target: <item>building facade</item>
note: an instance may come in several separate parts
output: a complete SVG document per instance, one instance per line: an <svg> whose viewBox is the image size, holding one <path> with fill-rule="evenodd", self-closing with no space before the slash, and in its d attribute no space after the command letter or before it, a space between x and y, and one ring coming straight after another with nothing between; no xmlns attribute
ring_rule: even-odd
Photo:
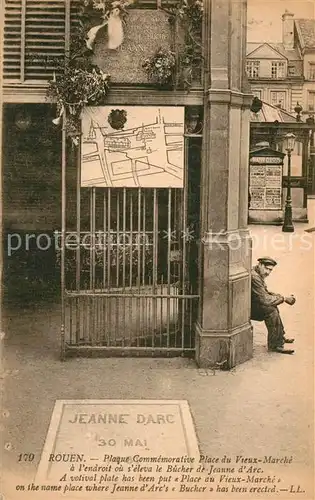
<svg viewBox="0 0 315 500"><path fill-rule="evenodd" d="M58 70L51 61L56 61L73 50L72 26L77 24L79 2L63 0L6 0L5 5L3 55L3 225L5 257L5 285L8 293L14 279L30 295L33 282L39 281L40 295L45 298L55 277L61 290L61 356L87 351L121 355L194 355L198 365L229 368L250 358L252 354L252 331L250 323L250 280L251 252L247 225L248 191L249 109L252 99L245 74L246 34L246 1L216 0L204 2L202 20L202 56L191 63L191 54L184 53L192 65L187 68L180 64L183 47L187 47L185 34L164 9L163 1L140 1L130 7L124 23L116 23L115 46L108 30L96 37L90 62L111 76L111 88L102 105L106 112L106 127L100 125L90 134L78 130L68 133L70 106L63 110L47 99L47 80L53 80ZM166 167L128 156L128 164L111 165L111 184L84 184L82 179L85 145L95 143L97 133L103 133L102 145L110 144L108 151L127 148L131 138L124 135L124 119L136 120L137 140L144 141L156 133L140 120L144 113L157 113L154 124L164 123L163 132L167 151L176 149L183 158L181 184L176 183L143 185L140 170ZM171 88L151 82L144 71L143 62L155 55L157 49L175 54L177 65ZM173 126L181 137L173 147L166 136ZM69 234L79 242L72 254L67 244ZM96 234L105 237L100 246L95 245ZM125 179L131 175L134 183L131 187ZM82 235L89 238L87 245L82 243ZM196 1L191 4L200 10L201 3ZM89 113L103 112L91 107ZM115 8L109 1L110 15ZM147 147L146 154L155 153Z"/></svg>
<svg viewBox="0 0 315 500"><path fill-rule="evenodd" d="M280 107L290 112L294 112L294 109L298 104L302 106L302 115L314 115L315 75L314 59L315 55L315 19L294 19L294 14L287 11L282 15L282 43L271 43L267 41L247 44L246 69L253 94L269 104Z"/></svg>

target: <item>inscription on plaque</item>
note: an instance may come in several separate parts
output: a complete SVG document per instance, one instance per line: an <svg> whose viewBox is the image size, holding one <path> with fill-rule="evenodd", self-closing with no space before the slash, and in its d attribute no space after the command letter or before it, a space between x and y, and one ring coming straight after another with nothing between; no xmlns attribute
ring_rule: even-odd
<svg viewBox="0 0 315 500"><path fill-rule="evenodd" d="M123 462L127 462L136 471L137 465L141 464L151 457L199 457L198 445L188 403L184 401L163 400L161 401L143 400L64 400L56 402L37 474L37 482L68 481L72 478L71 470L76 471L75 477L91 472L108 472Z"/></svg>

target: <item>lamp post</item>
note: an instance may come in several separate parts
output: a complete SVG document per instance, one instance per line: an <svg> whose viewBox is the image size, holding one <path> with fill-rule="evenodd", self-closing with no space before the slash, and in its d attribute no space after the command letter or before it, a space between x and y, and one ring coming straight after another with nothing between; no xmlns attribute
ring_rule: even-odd
<svg viewBox="0 0 315 500"><path fill-rule="evenodd" d="M284 147L287 152L288 161L287 182L287 188L284 219L282 230L284 232L294 232L294 227L292 221L292 210L291 187L291 155L295 145L295 141L296 137L293 133L288 133L285 137L284 143Z"/></svg>

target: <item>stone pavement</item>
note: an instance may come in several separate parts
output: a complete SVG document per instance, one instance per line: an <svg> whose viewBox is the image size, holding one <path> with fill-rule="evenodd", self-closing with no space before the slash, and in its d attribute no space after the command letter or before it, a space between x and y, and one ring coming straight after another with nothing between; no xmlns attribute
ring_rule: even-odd
<svg viewBox="0 0 315 500"><path fill-rule="evenodd" d="M35 475L55 400L64 399L183 399L188 401L194 422L201 452L213 456L229 456L242 455L252 457L271 455L275 457L293 456L293 466L282 466L281 475L288 484L299 484L307 491L298 494L278 493L277 498L313 499L314 401L314 255L315 233L305 233L306 228L315 226L315 200L310 200L310 224L297 224L295 233L282 233L281 227L250 226L253 242L253 264L257 257L267 254L278 260L279 264L268 279L270 289L284 294L293 293L298 300L293 307L281 305L281 312L288 335L295 337L295 355L289 356L266 352L266 330L264 324L254 322L254 358L228 372L214 372L198 369L193 360L180 358L170 359L70 359L63 363L58 360L58 340L59 310L49 303L39 308L8 311L6 317L5 355L3 376L5 384L2 406L1 425L3 433L2 450L6 478L12 478L12 473L26 481ZM35 453L34 462L18 462L19 453ZM278 469L270 468L270 474L277 474Z"/></svg>

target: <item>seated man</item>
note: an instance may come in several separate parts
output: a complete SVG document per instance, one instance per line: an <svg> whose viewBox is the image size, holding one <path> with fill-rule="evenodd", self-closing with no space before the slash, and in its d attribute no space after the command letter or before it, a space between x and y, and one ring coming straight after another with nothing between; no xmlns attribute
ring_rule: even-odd
<svg viewBox="0 0 315 500"><path fill-rule="evenodd" d="M284 329L277 306L284 302L290 305L295 304L295 299L293 295L287 297L274 293L268 291L265 283L265 279L271 272L277 263L274 259L267 257L258 258L258 264L252 269L251 276L251 319L258 321L265 321L268 332L268 350L286 354L293 354L294 350L284 348L284 343L292 343L295 339L286 339Z"/></svg>

